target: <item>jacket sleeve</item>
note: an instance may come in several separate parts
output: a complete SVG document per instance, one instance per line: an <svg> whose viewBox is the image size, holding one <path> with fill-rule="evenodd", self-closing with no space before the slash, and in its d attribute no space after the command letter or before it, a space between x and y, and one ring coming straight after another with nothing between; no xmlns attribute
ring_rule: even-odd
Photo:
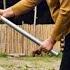
<svg viewBox="0 0 70 70"><path fill-rule="evenodd" d="M52 18L54 21L55 22L59 13L59 9L60 5L58 0L46 0L51 14Z"/></svg>
<svg viewBox="0 0 70 70"><path fill-rule="evenodd" d="M62 34L66 34L64 35L68 34L69 29L70 27L70 23L69 25L70 21L70 0L61 0L60 5L58 10L57 19L55 15L54 15L56 11L55 9L52 14L53 19L55 19L55 26L51 35L53 39L54 38L57 42L58 39L59 41L62 35ZM55 8L55 7L54 6L54 8Z"/></svg>
<svg viewBox="0 0 70 70"><path fill-rule="evenodd" d="M12 9L16 16L17 15L18 15L22 13L24 14L25 13L31 9L38 4L41 0L22 0L20 1L13 6L12 5Z"/></svg>

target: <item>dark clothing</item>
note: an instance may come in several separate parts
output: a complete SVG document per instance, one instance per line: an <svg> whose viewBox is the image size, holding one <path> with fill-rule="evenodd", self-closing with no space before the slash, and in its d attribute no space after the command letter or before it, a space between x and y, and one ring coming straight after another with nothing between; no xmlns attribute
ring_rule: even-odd
<svg viewBox="0 0 70 70"><path fill-rule="evenodd" d="M61 67L60 65L60 70L70 70L70 34L68 34L65 38L65 45L63 54L62 58Z"/></svg>

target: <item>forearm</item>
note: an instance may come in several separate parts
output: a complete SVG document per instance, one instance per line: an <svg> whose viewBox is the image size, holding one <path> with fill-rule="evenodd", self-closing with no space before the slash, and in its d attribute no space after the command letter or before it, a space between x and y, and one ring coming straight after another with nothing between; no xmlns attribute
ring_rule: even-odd
<svg viewBox="0 0 70 70"><path fill-rule="evenodd" d="M0 11L2 11L0 12L2 16L6 17L7 18L7 17L12 17L15 16L15 15L12 9L11 9L11 7L3 10L0 10ZM1 12L2 12L2 13Z"/></svg>
<svg viewBox="0 0 70 70"><path fill-rule="evenodd" d="M20 0L19 2L12 6L8 8L3 11L3 16L6 17L19 16L17 15L23 14L29 11L30 10L42 0Z"/></svg>
<svg viewBox="0 0 70 70"><path fill-rule="evenodd" d="M70 23L69 19L70 15L70 11L67 11L63 10L65 11L60 10L60 12L56 21L55 26L51 35L54 40L55 38L56 42L58 39L59 41L63 34L65 34L65 36L68 32L70 25L69 21Z"/></svg>
<svg viewBox="0 0 70 70"><path fill-rule="evenodd" d="M70 1L68 0L61 0L60 2L59 13L57 18L54 19L56 19L55 24L55 26L51 35L53 39L54 38L55 40L59 40L61 38L62 34L66 34L65 35L67 34L70 27ZM51 15L53 16L55 12Z"/></svg>

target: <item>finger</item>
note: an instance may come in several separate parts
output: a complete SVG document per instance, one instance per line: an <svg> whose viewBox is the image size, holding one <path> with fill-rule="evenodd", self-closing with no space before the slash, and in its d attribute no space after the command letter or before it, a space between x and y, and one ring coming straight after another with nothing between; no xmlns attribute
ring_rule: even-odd
<svg viewBox="0 0 70 70"><path fill-rule="evenodd" d="M50 50L47 48L40 45L40 50L41 50L48 53L49 51L50 53L51 49Z"/></svg>

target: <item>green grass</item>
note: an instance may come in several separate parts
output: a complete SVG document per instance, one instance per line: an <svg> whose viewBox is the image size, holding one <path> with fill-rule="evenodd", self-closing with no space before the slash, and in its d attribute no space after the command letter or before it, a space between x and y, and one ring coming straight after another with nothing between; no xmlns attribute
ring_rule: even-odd
<svg viewBox="0 0 70 70"><path fill-rule="evenodd" d="M0 57L7 57L7 54L5 53L0 53Z"/></svg>
<svg viewBox="0 0 70 70"><path fill-rule="evenodd" d="M55 68L56 66L57 68L58 62L59 61L60 62L62 55L61 54L57 56L49 56L49 55L41 57L42 56L36 57L32 57L30 56L17 58L5 57L5 55L3 54L1 54L0 61L0 66L6 69L6 70L55 70ZM55 67L53 66L55 65ZM42 67L43 69L41 69ZM53 63L54 63L54 64L53 65ZM51 67L50 68L50 66L51 66ZM32 68L33 68L34 69L32 69ZM45 68L46 69L44 69L44 68Z"/></svg>

